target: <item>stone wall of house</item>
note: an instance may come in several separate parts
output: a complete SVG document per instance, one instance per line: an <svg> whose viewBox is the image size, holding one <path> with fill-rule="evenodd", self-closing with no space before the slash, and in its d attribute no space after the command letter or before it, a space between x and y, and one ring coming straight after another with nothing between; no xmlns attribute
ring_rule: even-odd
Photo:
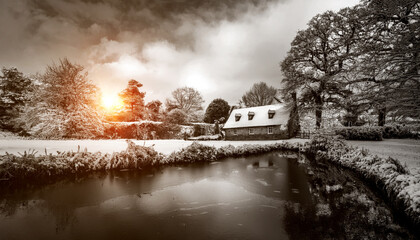
<svg viewBox="0 0 420 240"><path fill-rule="evenodd" d="M237 128L235 134L235 129L225 129L225 139L228 140L266 140L287 139L288 135L287 128L278 125L276 126L253 127L252 126L253 132L251 135L249 131L250 127L242 128ZM274 128L273 129L273 133L271 134L268 133L268 128L270 127Z"/></svg>

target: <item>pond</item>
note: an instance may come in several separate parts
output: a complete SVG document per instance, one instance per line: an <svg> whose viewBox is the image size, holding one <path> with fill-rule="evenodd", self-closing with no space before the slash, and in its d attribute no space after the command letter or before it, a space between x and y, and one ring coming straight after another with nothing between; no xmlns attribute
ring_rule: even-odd
<svg viewBox="0 0 420 240"><path fill-rule="evenodd" d="M243 158L232 158L217 162L164 167L140 171L118 171L97 173L82 177L64 180L53 184L33 185L24 187L2 186L0 193L0 239L306 239L332 239L345 237L357 239L364 235L370 238L381 238L389 236L402 239L413 238L408 231L396 223L390 211L380 199L347 174L340 170L310 165L307 161L277 152Z"/></svg>

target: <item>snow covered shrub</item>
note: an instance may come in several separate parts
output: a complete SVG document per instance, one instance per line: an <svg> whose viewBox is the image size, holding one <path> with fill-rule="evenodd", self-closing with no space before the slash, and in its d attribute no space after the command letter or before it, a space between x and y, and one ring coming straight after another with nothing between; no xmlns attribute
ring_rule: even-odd
<svg viewBox="0 0 420 240"><path fill-rule="evenodd" d="M223 146L217 149L217 158L220 159L229 157L233 157L237 156L236 152L236 148L232 145L228 144L230 145Z"/></svg>
<svg viewBox="0 0 420 240"><path fill-rule="evenodd" d="M138 146L128 140L128 147L124 151L111 154L93 153L85 151L77 151L59 152L55 155L51 154L36 156L34 152L26 152L18 156L12 154L0 155L0 179L18 179L40 177L51 177L68 174L77 173L82 173L99 170L125 169L139 169L161 163L164 156L150 147Z"/></svg>
<svg viewBox="0 0 420 240"><path fill-rule="evenodd" d="M64 126L65 119L65 115L61 114L61 112L56 109L42 109L39 113L36 120L34 118L34 122L37 121L33 125L29 131L31 135L41 138L50 139L59 139L64 137L66 133L65 132L65 124Z"/></svg>
<svg viewBox="0 0 420 240"><path fill-rule="evenodd" d="M128 144L128 146L125 152L132 156L132 160L133 158L133 163L129 163L134 165L135 168L151 166L160 163L164 156L153 149L154 148L136 145L130 140L126 140Z"/></svg>
<svg viewBox="0 0 420 240"><path fill-rule="evenodd" d="M343 136L346 140L365 140L382 141L382 128L380 127L343 127L345 128L340 128L335 130L336 134L339 135Z"/></svg>
<svg viewBox="0 0 420 240"><path fill-rule="evenodd" d="M311 154L317 154L318 152L333 153L335 154L333 155L341 155L349 151L350 149L344 141L338 136L330 136L318 135L314 135L311 139L311 140L308 146L307 152Z"/></svg>
<svg viewBox="0 0 420 240"><path fill-rule="evenodd" d="M185 163L204 162L208 162L215 161L217 158L217 150L214 146L209 146L197 143L198 142L193 142L191 145L176 152L172 153L168 156L166 158L164 161L166 163Z"/></svg>
<svg viewBox="0 0 420 240"><path fill-rule="evenodd" d="M174 109L169 112L168 112L167 116L165 120L166 121L169 123L176 124L185 124L187 121L188 116L186 112L184 110L178 109Z"/></svg>
<svg viewBox="0 0 420 240"><path fill-rule="evenodd" d="M237 157L250 155L270 152L271 151L282 150L286 150L299 151L299 144L279 143L267 145L245 145L236 147L229 145L218 148L197 143L198 142L193 142L191 145L176 152L172 153L163 160L164 163L182 163L205 162L209 162L217 160L221 160L225 158L232 157Z"/></svg>
<svg viewBox="0 0 420 240"><path fill-rule="evenodd" d="M135 145L131 140L127 140L128 145L127 149L121 152L112 154L106 166L106 169L140 169L146 167L152 166L156 164L160 163L163 158L163 155L155 151L153 148L149 147Z"/></svg>
<svg viewBox="0 0 420 240"><path fill-rule="evenodd" d="M254 145L248 144L236 147L235 147L231 145L223 146L217 149L217 158L220 159L228 157L237 157L250 155L282 150L295 151L295 152L299 151L299 144L295 143L294 144L286 143L274 143L276 144L258 145Z"/></svg>

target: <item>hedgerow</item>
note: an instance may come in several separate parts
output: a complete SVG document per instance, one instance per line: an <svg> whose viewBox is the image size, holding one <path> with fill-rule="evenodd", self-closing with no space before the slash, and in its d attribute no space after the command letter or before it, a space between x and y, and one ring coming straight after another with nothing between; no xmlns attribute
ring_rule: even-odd
<svg viewBox="0 0 420 240"><path fill-rule="evenodd" d="M365 140L380 141L384 138L388 139L393 138L405 138L420 139L420 133L415 131L412 127L397 125L394 126L374 127L346 127L335 129L335 133L342 136L347 140Z"/></svg>
<svg viewBox="0 0 420 240"><path fill-rule="evenodd" d="M393 126L384 126L383 129L383 137L386 138L406 138L419 139L420 137L420 133L415 131L412 127L406 126L397 125Z"/></svg>
<svg viewBox="0 0 420 240"><path fill-rule="evenodd" d="M104 138L112 138L135 139L172 139L176 138L180 139L184 136L180 135L181 127L177 125L165 122L161 123L151 122L134 122L129 124L125 123L114 122L110 122L105 125Z"/></svg>
<svg viewBox="0 0 420 240"><path fill-rule="evenodd" d="M383 136L382 135L382 128L380 127L347 127L343 128L340 128L335 130L335 134L343 136L346 140L365 140L382 141Z"/></svg>

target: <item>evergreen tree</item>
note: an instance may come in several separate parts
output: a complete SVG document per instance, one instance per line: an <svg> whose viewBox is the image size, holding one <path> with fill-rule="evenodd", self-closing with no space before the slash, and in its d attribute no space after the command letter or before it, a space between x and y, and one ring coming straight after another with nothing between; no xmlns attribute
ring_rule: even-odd
<svg viewBox="0 0 420 240"><path fill-rule="evenodd" d="M15 68L2 68L2 76L0 76L0 128L15 132L21 130L21 125L18 120L23 109L25 105L29 99L30 92L32 89L33 82L29 78L25 76Z"/></svg>
<svg viewBox="0 0 420 240"><path fill-rule="evenodd" d="M143 117L144 113L144 102L145 92L140 92L138 89L144 85L142 84L137 81L133 79L131 79L128 83L128 85L119 95L123 102L129 110L131 114L131 119L129 120L133 121L137 120L142 117Z"/></svg>
<svg viewBox="0 0 420 240"><path fill-rule="evenodd" d="M230 108L229 104L224 100L220 98L217 98L212 101L207 108L204 117L204 122L209 123L214 123L215 120L219 120L222 118L227 119L229 114Z"/></svg>

